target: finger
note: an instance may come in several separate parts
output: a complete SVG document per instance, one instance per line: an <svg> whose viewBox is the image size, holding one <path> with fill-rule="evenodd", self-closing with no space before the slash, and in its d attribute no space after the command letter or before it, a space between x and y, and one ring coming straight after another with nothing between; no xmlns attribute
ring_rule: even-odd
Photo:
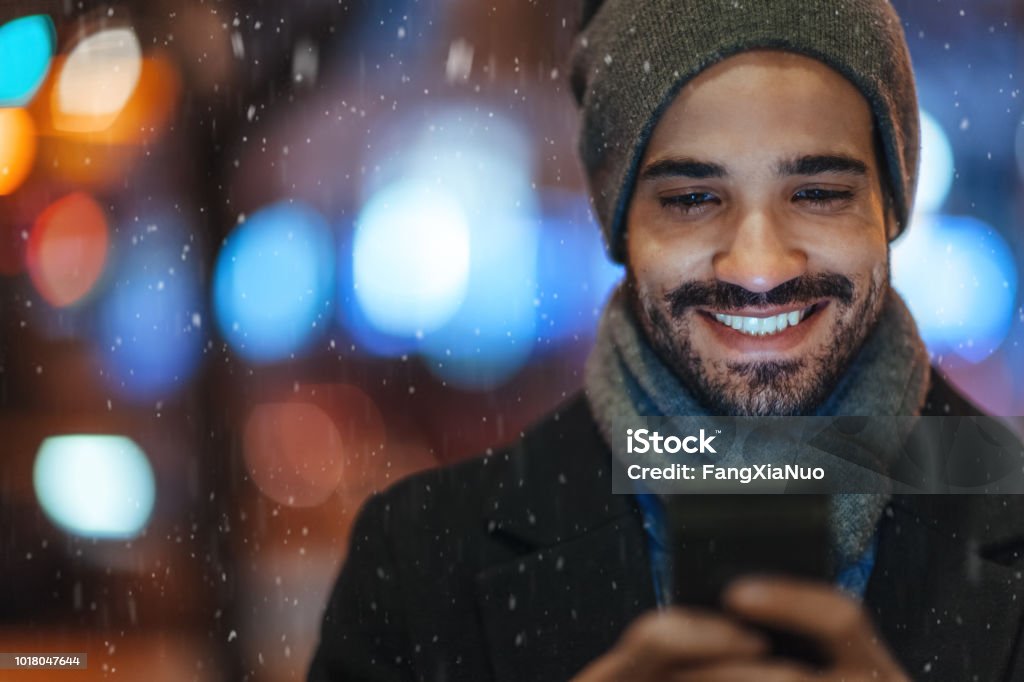
<svg viewBox="0 0 1024 682"><path fill-rule="evenodd" d="M812 671L800 665L784 662L766 661L764 662L743 662L718 664L675 673L669 679L673 682L805 682L815 679Z"/></svg>
<svg viewBox="0 0 1024 682"><path fill-rule="evenodd" d="M574 682L606 682L610 680L627 680L662 679L673 667L705 663L724 658L741 659L764 655L768 650L767 641L758 634L724 617L705 612L672 608L645 614L633 622L613 649L591 663L574 678Z"/></svg>
<svg viewBox="0 0 1024 682"><path fill-rule="evenodd" d="M641 616L624 634L621 641L622 650L629 660L643 669L664 670L674 666L715 661L719 659L755 658L768 652L768 642L762 635L723 616L702 611L670 608Z"/></svg>
<svg viewBox="0 0 1024 682"><path fill-rule="evenodd" d="M781 578L744 578L733 583L725 592L723 602L730 611L751 622L772 626L808 636L820 642L837 664L874 662L878 664L891 661L888 653L878 640L873 627L860 604L827 584Z"/></svg>

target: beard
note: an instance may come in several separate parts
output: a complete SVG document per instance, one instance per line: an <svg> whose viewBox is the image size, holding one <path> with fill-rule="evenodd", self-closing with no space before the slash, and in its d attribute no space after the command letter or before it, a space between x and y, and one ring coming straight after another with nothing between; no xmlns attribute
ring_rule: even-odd
<svg viewBox="0 0 1024 682"><path fill-rule="evenodd" d="M791 280L768 292L754 293L735 285L719 281L690 281L670 291L659 300L644 295L631 272L627 273L627 287L632 310L658 356L712 414L731 416L781 416L811 414L833 392L866 339L878 322L889 287L887 262L859 282L840 274L805 275ZM826 344L802 357L780 360L730 361L704 358L693 346L690 327L699 307L726 310L752 306L810 305L821 298L829 298L836 311Z"/></svg>

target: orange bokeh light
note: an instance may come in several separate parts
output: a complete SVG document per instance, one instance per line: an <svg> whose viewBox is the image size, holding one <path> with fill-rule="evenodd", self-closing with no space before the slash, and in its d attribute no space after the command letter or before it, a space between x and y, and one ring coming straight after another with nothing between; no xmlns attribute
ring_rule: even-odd
<svg viewBox="0 0 1024 682"><path fill-rule="evenodd" d="M76 303L88 294L102 274L108 247L108 228L106 216L101 206L86 193L76 192L54 202L37 218L29 236L26 257L29 274L39 293L52 305L62 307Z"/></svg>
<svg viewBox="0 0 1024 682"><path fill-rule="evenodd" d="M31 117L23 108L2 108L0 112L0 195L10 194L22 184L32 168L36 153L36 129Z"/></svg>
<svg viewBox="0 0 1024 682"><path fill-rule="evenodd" d="M384 420L373 400L356 386L345 384L320 384L307 386L299 393L292 393L282 402L261 402L251 410L246 421L243 438L243 454L251 478L264 495L284 505L302 507L321 505L336 491L350 492L351 488L359 488L370 471L390 469L384 455L385 437Z"/></svg>
<svg viewBox="0 0 1024 682"><path fill-rule="evenodd" d="M56 77L52 73L40 91L44 94L34 100L30 110L39 124L39 134L42 144L40 151L40 165L55 176L80 186L101 188L122 182L147 145L157 142L170 127L176 113L182 86L179 70L171 58L156 50L142 60L139 81L127 102L112 119L103 123L103 130L79 120L75 122L61 121L62 125L78 132L63 129L56 123L67 115L51 108ZM53 71L59 73L64 58L56 58Z"/></svg>
<svg viewBox="0 0 1024 682"><path fill-rule="evenodd" d="M43 88L48 96L36 98L32 106L33 113L41 123L40 134L99 145L135 145L153 142L166 129L173 118L180 98L182 85L179 70L170 57L157 51L141 60L139 77L130 97L118 111L102 115L75 114L61 111L54 103L57 82L66 58L57 58L54 62L57 75L48 79Z"/></svg>
<svg viewBox="0 0 1024 682"><path fill-rule="evenodd" d="M244 457L251 477L265 495L284 505L301 507L319 505L328 498L340 482L343 465L342 441L337 428L329 416L319 406L301 402L259 404L251 411L244 430Z"/></svg>

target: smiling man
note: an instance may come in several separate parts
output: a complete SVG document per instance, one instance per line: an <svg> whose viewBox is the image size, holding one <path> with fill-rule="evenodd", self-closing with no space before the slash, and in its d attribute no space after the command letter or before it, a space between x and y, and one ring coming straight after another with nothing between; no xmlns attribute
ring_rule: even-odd
<svg viewBox="0 0 1024 682"><path fill-rule="evenodd" d="M661 117L648 144L628 214L627 255L631 303L653 347L706 407L723 414L765 415L810 413L828 396L878 320L888 295L888 241L898 232L899 220L888 210L890 189L882 173L884 157L877 157L872 112L863 96L849 81L819 61L788 52L759 50L736 55L706 70L687 84Z"/></svg>
<svg viewBox="0 0 1024 682"><path fill-rule="evenodd" d="M664 560L656 498L611 493L613 423L646 415L977 415L932 369L912 317L889 283L889 245L908 225L917 173L918 111L909 59L898 17L885 0L654 0L589 2L573 57L572 85L581 111L581 156L611 257L627 266L627 278L607 303L586 369L584 391L504 451L407 480L367 503L353 532L350 553L325 613L321 643L310 673L310 680L792 680L904 680L923 673L937 680L1012 680L1024 676L1021 637L1021 508L1018 498L839 495L832 499L830 552L838 570L830 583L751 577L731 586L717 612L670 606L658 586ZM823 656L814 664L777 655L764 633L771 630L810 639Z"/></svg>

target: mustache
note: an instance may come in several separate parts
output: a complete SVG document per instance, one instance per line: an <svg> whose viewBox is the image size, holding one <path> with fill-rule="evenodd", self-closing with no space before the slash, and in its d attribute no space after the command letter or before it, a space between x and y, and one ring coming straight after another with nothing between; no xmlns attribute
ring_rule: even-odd
<svg viewBox="0 0 1024 682"><path fill-rule="evenodd" d="M685 283L667 293L665 299L669 306L670 313L673 318L680 318L688 308L699 307L725 310L752 307L782 306L797 303L810 303L819 298L834 298L844 304L852 304L855 286L851 278L835 273L821 273L796 277L767 292L752 292L738 285L720 281L693 281Z"/></svg>

